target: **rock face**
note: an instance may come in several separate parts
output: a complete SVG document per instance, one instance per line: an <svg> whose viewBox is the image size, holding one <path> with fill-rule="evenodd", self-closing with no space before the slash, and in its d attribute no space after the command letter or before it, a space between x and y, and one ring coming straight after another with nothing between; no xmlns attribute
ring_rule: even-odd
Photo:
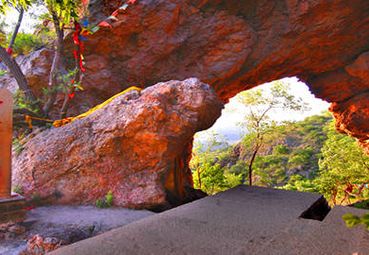
<svg viewBox="0 0 369 255"><path fill-rule="evenodd" d="M48 84L48 75L50 71L50 66L52 59L53 54L51 50L44 48L36 51L26 56L21 55L16 58L17 63L19 64L29 83L35 95L39 97L42 96L42 88L45 88ZM17 90L18 86L15 80L9 75L4 75L6 76L0 77L0 88L4 87L8 89L13 93Z"/></svg>
<svg viewBox="0 0 369 255"><path fill-rule="evenodd" d="M225 101L239 92L273 80L295 75L309 84L313 94L334 104L331 109L335 114L341 130L360 139L364 145L368 137L369 127L365 108L355 113L355 117L351 118L346 107L350 105L367 105L363 95L369 88L369 18L369 0L347 0L328 1L322 0L279 0L275 1L263 0L258 1L244 0L140 0L137 4L120 14L112 29L103 29L92 36L86 44L87 76L85 85L91 93L105 97L110 93L115 93L132 84L145 87L160 81L190 77L194 76L213 86L220 97ZM114 8L114 1L104 5L104 1L91 1L91 8L97 13L108 15ZM100 96L91 96L99 101Z"/></svg>
<svg viewBox="0 0 369 255"><path fill-rule="evenodd" d="M312 91L316 96L333 103L332 110L337 119L340 130L360 139L365 146L369 127L364 109L355 113L355 118L348 117L348 105L365 105L365 97L361 95L369 89L368 73L369 61L369 0L337 0L333 1L319 0L261 0L257 1L247 0L138 0L136 4L119 13L117 22L112 23L113 27L100 29L97 33L88 37L85 54L87 72L83 82L85 92L76 95L73 111L83 111L132 85L146 87L161 81L176 79L181 80L191 77L196 77L213 86L220 97L225 101L239 92L267 82L290 76L296 76L308 83ZM120 6L121 1L90 0L91 21L97 23ZM41 84L33 80L33 74L29 73L28 78L34 88ZM72 47L66 47L68 55L72 54ZM72 45L71 38L65 39ZM38 65L44 65L41 60Z"/></svg>
<svg viewBox="0 0 369 255"><path fill-rule="evenodd" d="M224 103L237 93L267 82L290 76L296 76L307 83L315 95L332 103L331 109L336 119L339 130L357 138L369 154L369 108L368 103L369 79L369 0L274 0L138 0L136 4L118 14L118 20L112 24L112 28L103 28L87 38L85 48L86 74L83 80L84 92L78 93L74 99L73 112L84 111L132 85L144 88L161 81L185 79L189 77L196 77L212 86ZM45 195L62 193L61 202L91 201L102 196L110 189L114 189L120 205L137 207L162 203L168 198L185 196L184 183L191 183L186 169L191 147L191 136L195 131L179 125L181 118L173 120L150 110L139 112L133 106L118 118L113 117L118 106L116 100L111 110L105 109L84 120L59 130L52 130L38 136L28 144L25 151L17 161L18 183L30 183L25 189L27 193L37 191ZM90 0L92 22L98 22L120 6L121 1ZM155 108L151 102L143 102L147 94L160 95L150 88L140 97L126 103L131 106L136 101L148 104L147 109ZM40 61L35 61L32 70L39 68L41 74L49 69L39 57ZM31 72L26 75L34 89L44 83L32 78L36 75ZM66 55L72 55L71 38L67 37ZM201 111L212 113L212 105L205 102ZM185 109L196 110L196 102L188 102ZM89 186L96 179L96 188ZM188 90L189 96L196 92ZM153 121L154 115L160 122ZM208 90L212 99L212 90ZM95 138L98 132L100 139Z"/></svg>
<svg viewBox="0 0 369 255"><path fill-rule="evenodd" d="M161 83L146 89L141 92L133 91L118 97L105 107L84 118L60 128L54 128L37 135L26 144L24 150L13 162L14 176L13 184L22 189L27 196L37 195L45 198L49 198L58 203L78 204L83 203L94 204L96 200L104 197L111 190L113 194L115 205L136 208L150 208L172 204L188 199L188 191L192 186L192 177L187 165L193 136L198 131L209 128L221 114L222 104L212 88L196 79L189 79L182 82L176 81Z"/></svg>

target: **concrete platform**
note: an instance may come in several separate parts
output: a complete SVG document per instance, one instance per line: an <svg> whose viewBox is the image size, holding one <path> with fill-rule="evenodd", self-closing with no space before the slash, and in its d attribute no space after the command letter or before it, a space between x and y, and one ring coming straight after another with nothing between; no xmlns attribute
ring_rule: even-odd
<svg viewBox="0 0 369 255"><path fill-rule="evenodd" d="M304 219L300 218L301 214L322 197L317 194L268 189L256 187L239 186L233 189L217 195L205 198L141 220L90 239L85 240L57 250L53 254L97 255L108 254L161 254L259 254L284 254L307 254L311 255L326 254L369 254L369 234L363 228L347 229L341 217L347 210L362 213L367 211L338 207L332 210L323 221Z"/></svg>

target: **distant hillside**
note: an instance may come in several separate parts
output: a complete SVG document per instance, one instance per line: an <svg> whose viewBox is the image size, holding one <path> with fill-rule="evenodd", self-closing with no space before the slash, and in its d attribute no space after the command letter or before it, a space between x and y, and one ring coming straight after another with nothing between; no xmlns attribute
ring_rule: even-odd
<svg viewBox="0 0 369 255"><path fill-rule="evenodd" d="M298 122L289 122L271 127L265 136L263 144L256 158L253 166L254 172L254 185L274 187L285 185L288 181L290 176L297 174L310 179L315 177L319 169L318 161L321 156L321 150L327 138L327 134L324 127L331 123L333 119L328 112L324 114L312 116ZM220 181L225 189L240 182L242 175L246 175L248 163L251 157L252 150L250 146L255 134L251 133L245 135L239 143L220 149L210 149L201 152L199 146L197 155L195 147L195 157L196 165L192 164L193 172L200 163L198 161L204 160L203 165L213 166L212 175L216 175L217 169L225 174L225 180L218 180L213 177L212 182ZM194 174L195 184L198 184L199 176ZM231 183L227 183L227 177L232 179ZM219 146L217 142L212 142L215 146ZM203 187L207 179L202 180ZM216 192L212 189L210 193ZM205 177L205 169L203 172Z"/></svg>
<svg viewBox="0 0 369 255"><path fill-rule="evenodd" d="M311 179L319 169L318 162L320 156L320 152L327 137L327 135L323 129L327 124L333 120L329 113L324 115L319 115L306 118L304 121L288 123L279 126L275 126L271 128L265 137L264 143L257 156L254 165L256 178L255 183L260 185L275 186L282 185L287 181L288 177L294 174L298 174ZM233 153L238 156L233 158L237 158L237 162L227 162L228 167L243 162L248 162L251 156L250 142L253 138L253 134L247 134L240 143L234 146Z"/></svg>

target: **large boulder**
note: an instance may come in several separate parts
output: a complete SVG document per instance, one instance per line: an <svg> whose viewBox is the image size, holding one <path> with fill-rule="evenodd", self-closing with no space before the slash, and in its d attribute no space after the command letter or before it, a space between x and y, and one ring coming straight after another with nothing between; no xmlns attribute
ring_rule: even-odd
<svg viewBox="0 0 369 255"><path fill-rule="evenodd" d="M209 128L220 115L223 105L211 87L194 78L183 81L170 81L152 86L140 92L132 91L118 97L106 106L86 117L59 128L53 128L39 134L27 142L23 150L13 161L13 185L22 190L26 196L36 195L44 198L48 198L57 203L78 204L93 204L96 200L104 197L110 190L113 194L115 205L134 208L152 208L185 201L190 196L189 191L192 186L191 172L188 167L188 161L191 150L193 136L196 132Z"/></svg>

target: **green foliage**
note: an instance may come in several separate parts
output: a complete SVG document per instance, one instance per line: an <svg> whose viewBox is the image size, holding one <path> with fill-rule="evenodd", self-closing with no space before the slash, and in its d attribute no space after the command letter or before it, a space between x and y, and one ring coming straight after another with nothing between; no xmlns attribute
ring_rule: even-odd
<svg viewBox="0 0 369 255"><path fill-rule="evenodd" d="M17 37L13 46L13 50L16 55L21 55L21 54L25 55L43 46L44 45L41 39L37 35L33 34L22 33L18 33ZM10 35L8 38L8 43L10 39Z"/></svg>
<svg viewBox="0 0 369 255"><path fill-rule="evenodd" d="M72 81L77 71L76 69L72 69L74 70L70 70L65 74L60 75L59 84L56 86L52 87L42 88L43 93L46 97L53 93L61 93L65 94L69 92L72 87L76 91L83 91L83 87L81 86L81 82L72 83L71 81Z"/></svg>
<svg viewBox="0 0 369 255"><path fill-rule="evenodd" d="M18 155L24 150L24 138L23 136L21 137L15 137L12 142L12 148L17 156Z"/></svg>
<svg viewBox="0 0 369 255"><path fill-rule="evenodd" d="M273 187L278 186L282 183L284 183L287 178L286 171L287 171L286 166L287 157L284 155L278 155L272 154L270 155L260 156L256 157L254 165L256 178L255 176L255 184L262 186Z"/></svg>
<svg viewBox="0 0 369 255"><path fill-rule="evenodd" d="M316 192L318 191L317 188L312 179L309 179L297 174L290 176L290 177L286 185L283 186L282 189L299 191L304 192Z"/></svg>
<svg viewBox="0 0 369 255"><path fill-rule="evenodd" d="M4 76L7 72L8 71L0 69L0 77Z"/></svg>
<svg viewBox="0 0 369 255"><path fill-rule="evenodd" d="M192 159L190 163L190 167L193 173L194 187L200 189L209 194L214 194L221 191L225 190L238 185L241 183L241 176L239 173L235 173L228 171L220 164L223 160L227 158L229 152L227 148L225 150L223 147L224 143L223 138L213 132L210 137L206 145L206 149L200 142L194 145L193 155Z"/></svg>
<svg viewBox="0 0 369 255"><path fill-rule="evenodd" d="M17 186L13 187L13 192L18 193L16 194L23 195L24 193L24 191L22 187L20 186Z"/></svg>
<svg viewBox="0 0 369 255"><path fill-rule="evenodd" d="M109 208L112 207L114 198L112 191L109 191L105 196L103 199L98 199L95 204L96 204L96 207L101 209L105 208Z"/></svg>
<svg viewBox="0 0 369 255"><path fill-rule="evenodd" d="M303 111L309 108L302 98L294 96L290 91L289 84L280 81L276 81L272 83L269 91L263 90L258 88L240 93L237 97L238 101L249 108L247 113L244 118L244 121L239 124L249 132L247 139L244 139L244 146L247 142L247 150L252 152L249 156L248 168L249 174L249 183L251 186L254 181L254 162L256 165L258 160L260 168L261 167L269 167L273 168L274 176L283 181L283 170L277 167L281 166L281 162L277 164L275 162L276 158L274 159L274 163L262 164L260 159L255 158L259 153L261 148L265 143L265 139L279 123L271 118L271 114L276 110L291 111ZM259 178L260 176L259 182L270 185L273 183L263 169L259 169ZM277 154L288 154L288 148L282 145L280 146L275 148ZM285 161L280 158L279 160Z"/></svg>
<svg viewBox="0 0 369 255"><path fill-rule="evenodd" d="M58 20L60 24L60 29L63 29L64 25L69 25L73 18L78 18L77 10L81 7L81 1L69 0L45 0L43 1L48 10L50 14L55 13L57 16Z"/></svg>
<svg viewBox="0 0 369 255"><path fill-rule="evenodd" d="M39 23L35 25L35 33L40 40L45 44L43 45L50 45L55 41L56 37L55 29L51 26L50 27L49 23L52 19L51 14L47 12L39 15L38 20L40 21Z"/></svg>
<svg viewBox="0 0 369 255"><path fill-rule="evenodd" d="M36 1L34 0L0 0L0 13L4 14L5 13L11 8L15 7L20 8L20 7L26 10Z"/></svg>
<svg viewBox="0 0 369 255"><path fill-rule="evenodd" d="M32 101L26 98L24 91L19 90L18 89L14 95L13 94L14 105L14 109L17 110L24 109L30 112L36 114L34 115L38 115L40 114L39 109L40 108L36 105L40 102L36 101Z"/></svg>
<svg viewBox="0 0 369 255"><path fill-rule="evenodd" d="M334 124L330 123L325 129L328 135L328 139L326 140L322 149L322 157L319 163L319 175L316 180L316 183L320 192L334 204L339 203L347 203L368 198L364 190L365 185L369 183L369 158L358 145L354 139L346 135L338 133L334 128Z"/></svg>
<svg viewBox="0 0 369 255"><path fill-rule="evenodd" d="M356 226L360 224L364 225L367 229L368 231L369 229L369 214L364 214L364 215L360 217L352 214L346 214L342 217L348 227L351 228Z"/></svg>
<svg viewBox="0 0 369 255"><path fill-rule="evenodd" d="M331 115L325 113L319 116L313 116L298 122L288 122L269 127L268 133L264 137L264 143L261 147L254 163L254 184L262 186L273 187L310 192L315 192L319 191L317 185L314 181L319 171L319 167L318 162L321 155L321 150L327 137L325 126L332 121ZM201 144L195 144L193 152L194 154L191 163L191 167L196 188L200 188L205 191L212 194L240 184L243 176L247 176L248 172L248 160L251 154L253 142L257 134L253 133L248 133L243 138L241 142L233 146L219 146L221 138L214 133L213 136L207 144L212 144L206 148ZM318 135L311 136L311 132Z"/></svg>

